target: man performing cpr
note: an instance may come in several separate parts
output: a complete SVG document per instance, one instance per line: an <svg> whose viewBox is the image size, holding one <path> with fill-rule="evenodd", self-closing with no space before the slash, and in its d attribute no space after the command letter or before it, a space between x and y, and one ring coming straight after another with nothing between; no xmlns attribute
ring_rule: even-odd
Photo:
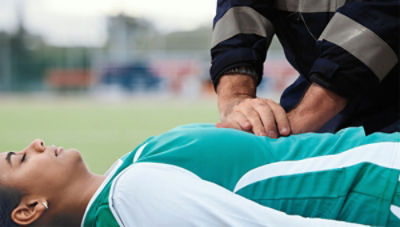
<svg viewBox="0 0 400 227"><path fill-rule="evenodd" d="M323 134L309 133L274 139L232 129L217 128L210 124L193 124L179 127L158 136L151 137L115 163L104 177L89 172L78 151L48 146L38 139L20 152L0 153L0 226L26 225L41 226L203 226L333 226L361 224L383 226L400 226L400 189L399 184L400 162L400 133L387 134L377 133L366 136L362 128L352 128L344 129L335 134L327 133Z"/></svg>

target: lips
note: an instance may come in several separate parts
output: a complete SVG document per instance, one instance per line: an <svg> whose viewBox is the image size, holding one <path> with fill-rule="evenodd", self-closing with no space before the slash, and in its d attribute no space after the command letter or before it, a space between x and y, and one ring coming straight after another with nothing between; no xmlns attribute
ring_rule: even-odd
<svg viewBox="0 0 400 227"><path fill-rule="evenodd" d="M63 147L59 147L55 149L54 152L56 157L60 155L64 150L64 148Z"/></svg>

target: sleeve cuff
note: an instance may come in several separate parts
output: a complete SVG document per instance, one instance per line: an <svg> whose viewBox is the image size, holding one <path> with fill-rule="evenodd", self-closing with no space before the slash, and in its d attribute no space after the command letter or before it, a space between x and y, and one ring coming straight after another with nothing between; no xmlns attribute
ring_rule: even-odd
<svg viewBox="0 0 400 227"><path fill-rule="evenodd" d="M336 63L332 61L322 58L318 58L314 63L310 71L310 80L325 88L330 90L339 95L344 97L348 99L352 99L359 93L358 89L354 88L351 83L345 75L339 75L339 70L340 66Z"/></svg>
<svg viewBox="0 0 400 227"><path fill-rule="evenodd" d="M254 74L256 81L257 86L261 81L263 70L263 65L256 57L252 50L247 48L237 48L239 49L232 50L227 53L222 54L213 60L210 70L211 77L213 81L214 89L218 85L219 79L227 72L235 68L248 67L252 69L256 73Z"/></svg>

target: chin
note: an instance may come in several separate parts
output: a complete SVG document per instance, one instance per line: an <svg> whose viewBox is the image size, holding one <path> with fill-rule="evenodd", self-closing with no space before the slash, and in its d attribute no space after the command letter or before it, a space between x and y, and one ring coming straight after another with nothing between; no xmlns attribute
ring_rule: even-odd
<svg viewBox="0 0 400 227"><path fill-rule="evenodd" d="M62 162L68 166L73 169L79 168L81 166L85 166L85 164L81 155L79 151L75 149L67 149L69 150L65 150L64 153L59 156L60 159L61 157Z"/></svg>
<svg viewBox="0 0 400 227"><path fill-rule="evenodd" d="M82 168L86 170L87 171L89 171L87 166L82 157L80 152L76 149L71 149L67 151L70 152L71 158L73 159L74 165L74 166L78 168Z"/></svg>
<svg viewBox="0 0 400 227"><path fill-rule="evenodd" d="M76 149L70 149L67 151L71 157L75 162L84 163L83 159L80 152Z"/></svg>

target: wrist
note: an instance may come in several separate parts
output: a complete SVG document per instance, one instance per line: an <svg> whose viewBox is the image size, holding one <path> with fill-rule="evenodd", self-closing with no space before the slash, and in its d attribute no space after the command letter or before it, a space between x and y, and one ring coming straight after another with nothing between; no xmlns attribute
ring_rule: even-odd
<svg viewBox="0 0 400 227"><path fill-rule="evenodd" d="M254 68L250 66L243 65L241 66L235 67L230 69L225 72L224 71L224 75L246 75L252 77L255 82L258 80L258 75Z"/></svg>
<svg viewBox="0 0 400 227"><path fill-rule="evenodd" d="M298 105L292 110L288 113L288 117L294 133L298 133L314 131L318 130L320 128L327 122L341 111L345 107L347 103L347 99L327 89L322 87L317 84L313 83L307 91L302 99Z"/></svg>
<svg viewBox="0 0 400 227"><path fill-rule="evenodd" d="M234 98L240 96L246 96L255 97L256 93L256 85L254 80L251 76L239 74L228 74L223 76L222 76L216 89L217 94L219 99L220 98Z"/></svg>
<svg viewBox="0 0 400 227"><path fill-rule="evenodd" d="M247 75L233 74L230 74L222 76L217 87L218 105L219 110L222 120L226 116L232 111L233 107L240 103L243 100L256 97L256 87L255 82L253 78Z"/></svg>

